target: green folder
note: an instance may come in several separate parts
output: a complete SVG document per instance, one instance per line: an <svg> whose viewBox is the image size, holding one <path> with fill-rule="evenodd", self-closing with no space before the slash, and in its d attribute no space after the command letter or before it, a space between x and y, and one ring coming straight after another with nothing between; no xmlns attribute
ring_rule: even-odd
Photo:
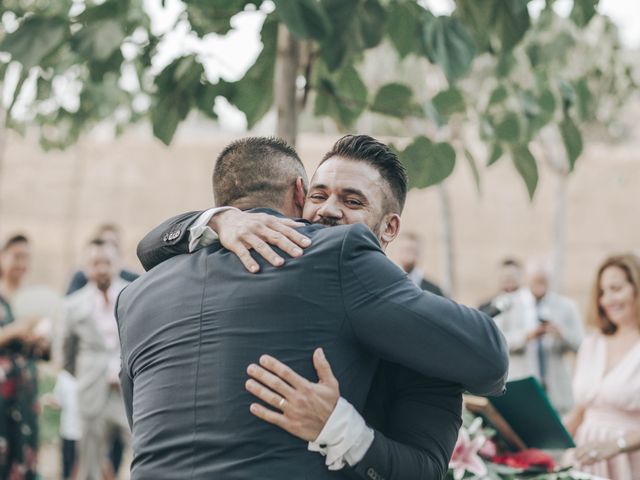
<svg viewBox="0 0 640 480"><path fill-rule="evenodd" d="M571 436L564 427L556 410L552 405L543 389L537 380L531 376L523 379L507 382L505 395L497 397L490 397L489 401L520 438L528 448L534 448L551 450L573 448L575 444Z"/></svg>

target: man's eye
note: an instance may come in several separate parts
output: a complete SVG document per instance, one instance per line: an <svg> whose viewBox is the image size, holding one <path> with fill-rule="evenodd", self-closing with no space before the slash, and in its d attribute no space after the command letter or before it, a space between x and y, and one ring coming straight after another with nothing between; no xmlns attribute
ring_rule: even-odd
<svg viewBox="0 0 640 480"><path fill-rule="evenodd" d="M314 195L310 195L309 198L315 200L324 200L327 198L323 195L319 194L312 194Z"/></svg>
<svg viewBox="0 0 640 480"><path fill-rule="evenodd" d="M362 202L361 202L357 200L346 200L345 203L347 206L358 207L363 205Z"/></svg>

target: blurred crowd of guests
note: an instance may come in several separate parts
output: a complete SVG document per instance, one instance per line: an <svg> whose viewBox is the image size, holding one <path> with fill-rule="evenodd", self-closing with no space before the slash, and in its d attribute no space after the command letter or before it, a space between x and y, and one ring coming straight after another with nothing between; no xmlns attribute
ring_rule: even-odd
<svg viewBox="0 0 640 480"><path fill-rule="evenodd" d="M25 285L31 258L30 241L24 235L14 235L5 242L0 251L0 480L27 480L39 478L37 469L38 451L38 418L41 405L61 410L59 426L61 475L62 479L97 480L116 478L129 443L129 431L119 385L120 354L118 334L114 311L118 293L138 275L121 267L120 231L115 225L102 225L83 251L83 268L73 273L64 299L49 290ZM58 374L53 392L38 398L38 372L35 365L38 360L48 360Z"/></svg>
<svg viewBox="0 0 640 480"><path fill-rule="evenodd" d="M551 290L551 268L544 260L532 259L523 264L517 259L507 258L500 263L497 274L498 290L494 297L481 304L478 308L493 317L505 335L510 351L509 380L532 377L537 379L573 437L578 448L565 454L565 461L594 476L616 480L640 480L640 258L632 253L608 257L598 268L594 279L585 322L574 301ZM442 289L426 278L418 266L420 253L418 236L405 234L398 241L400 248L394 252L393 258L422 289L444 296Z"/></svg>
<svg viewBox="0 0 640 480"><path fill-rule="evenodd" d="M96 480L116 478L127 452L129 433L119 386L120 351L114 308L119 292L138 275L122 268L119 229L112 225L102 225L84 249L84 267L72 274L62 309L49 297L24 283L30 267L30 242L24 235L13 235L0 248L0 480L37 479L38 439L38 377L36 361L50 361L58 373L54 391L42 397L42 404L61 410L60 423L62 479ZM532 376L539 381L579 446L567 457L582 470L613 480L640 479L640 258L629 254L607 258L596 272L585 323L575 302L551 290L550 270L543 260L531 260L525 263L509 257L500 264L496 276L499 291L478 308L494 318L506 336L510 351L510 380ZM392 257L418 287L444 297L446 293L420 270L420 238L412 233L400 236Z"/></svg>

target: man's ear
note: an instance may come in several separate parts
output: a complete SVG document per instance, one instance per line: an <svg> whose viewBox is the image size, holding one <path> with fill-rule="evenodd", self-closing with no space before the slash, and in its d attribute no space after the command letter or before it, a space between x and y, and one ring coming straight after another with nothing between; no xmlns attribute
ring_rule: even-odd
<svg viewBox="0 0 640 480"><path fill-rule="evenodd" d="M384 220L383 227L381 233L381 241L385 244L392 242L398 235L400 231L401 220L398 214L393 213L387 215Z"/></svg>
<svg viewBox="0 0 640 480"><path fill-rule="evenodd" d="M304 207L307 192L305 182L301 176L296 179L293 195L294 202L297 208L298 208L302 211Z"/></svg>

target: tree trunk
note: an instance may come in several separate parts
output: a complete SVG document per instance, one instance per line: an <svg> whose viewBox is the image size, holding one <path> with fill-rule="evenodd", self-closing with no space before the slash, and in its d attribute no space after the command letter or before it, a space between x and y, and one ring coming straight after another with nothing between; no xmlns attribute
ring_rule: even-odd
<svg viewBox="0 0 640 480"><path fill-rule="evenodd" d="M291 145L295 146L297 136L298 124L297 92L296 83L299 68L300 46L299 42L281 22L278 28L277 53L275 68L274 97L277 113L277 122L276 135L286 141Z"/></svg>
<svg viewBox="0 0 640 480"><path fill-rule="evenodd" d="M541 133L541 144L547 163L556 176L557 182L555 196L552 230L553 234L552 257L550 286L553 291L561 292L563 287L563 281L566 258L566 233L567 211L567 187L569 171L569 165L567 157L557 146L562 145L562 140L556 128L547 127Z"/></svg>
<svg viewBox="0 0 640 480"><path fill-rule="evenodd" d="M442 183L437 186L439 194L441 206L442 240L443 241L445 264L445 275L443 283L443 289L446 294L454 299L456 290L455 265L455 251L453 241L454 236L453 231L453 227L451 205L449 194L444 183Z"/></svg>
<svg viewBox="0 0 640 480"><path fill-rule="evenodd" d="M553 225L553 248L552 261L553 268L551 282L551 287L554 291L561 292L563 287L563 283L566 255L567 190L567 185L568 175L563 172L557 172L557 182L555 198L555 205Z"/></svg>

